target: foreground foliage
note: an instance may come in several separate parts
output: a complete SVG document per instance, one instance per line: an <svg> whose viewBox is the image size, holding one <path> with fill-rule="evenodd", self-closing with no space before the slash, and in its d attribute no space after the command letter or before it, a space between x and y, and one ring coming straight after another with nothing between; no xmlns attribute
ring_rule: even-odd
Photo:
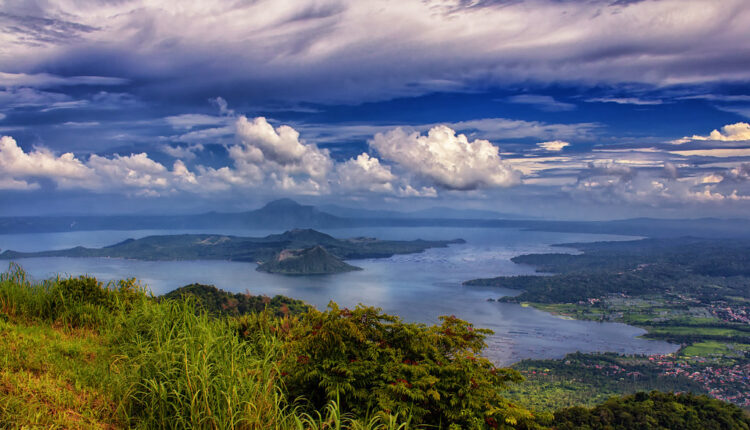
<svg viewBox="0 0 750 430"><path fill-rule="evenodd" d="M532 425L533 417L529 411L509 404L499 393L510 383L522 381L520 374L512 369L498 369L488 360L478 355L484 345L484 338L489 330L475 329L469 324L454 317L442 317L442 325L429 327L401 322L399 318L381 313L375 308L340 309L333 302L326 312L311 311L289 325L280 327L285 353L281 366L286 384L292 397L306 397L317 409L329 400L336 400L343 407L359 416L375 410L410 416L414 422L439 426L449 424L459 425L466 428L480 428L487 424L494 427L497 423Z"/></svg>
<svg viewBox="0 0 750 430"><path fill-rule="evenodd" d="M32 283L20 267L13 265L9 271L0 275L0 427L89 428L303 429L511 428L532 429L559 425L575 419L590 420L587 410L564 410L563 415L537 414L508 402L502 395L509 385L523 379L515 370L498 369L480 355L487 333L453 317L445 317L437 327L405 323L374 308L341 309L332 303L328 310L278 316L270 309L234 316L207 311L194 295L157 299L147 294L133 279L104 285L89 276ZM741 410L723 403L704 404L741 423L748 423Z"/></svg>

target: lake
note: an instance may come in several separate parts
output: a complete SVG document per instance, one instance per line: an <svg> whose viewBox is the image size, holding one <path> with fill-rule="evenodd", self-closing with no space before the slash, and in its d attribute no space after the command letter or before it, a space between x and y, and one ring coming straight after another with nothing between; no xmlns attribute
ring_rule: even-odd
<svg viewBox="0 0 750 430"><path fill-rule="evenodd" d="M461 286L462 281L482 277L535 274L533 268L512 263L509 258L520 254L547 252L576 252L572 249L550 247L557 243L634 239L632 237L570 233L530 232L513 229L407 227L321 230L338 238L365 236L396 240L464 238L468 243L427 250L423 253L386 258L349 261L366 270L333 275L293 277L256 272L254 263L215 261L144 261L103 258L31 258L18 261L33 278L42 279L58 275L91 275L103 280L110 280L135 277L158 295L193 282L211 284L228 291L270 295L281 294L304 300L323 310L331 300L349 308L361 303L377 307L411 322L436 323L440 315L453 315L495 332L488 340L485 355L501 366L527 358L560 358L571 352L606 351L633 354L662 354L677 351L677 345L638 338L645 330L623 324L568 320L520 305L486 301L518 292L498 288ZM33 251L70 248L74 246L101 247L127 239L157 234L212 233L246 236L263 236L280 231L237 230L106 231L0 235L0 250Z"/></svg>

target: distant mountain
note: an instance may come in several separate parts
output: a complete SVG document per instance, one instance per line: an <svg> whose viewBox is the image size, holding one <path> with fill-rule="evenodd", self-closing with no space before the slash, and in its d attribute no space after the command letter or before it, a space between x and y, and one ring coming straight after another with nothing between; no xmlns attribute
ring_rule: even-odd
<svg viewBox="0 0 750 430"><path fill-rule="evenodd" d="M345 219L320 211L316 207L308 205L302 205L290 199L279 199L269 203L260 209L239 214L245 227L268 228L307 228L338 227L347 224Z"/></svg>
<svg viewBox="0 0 750 430"><path fill-rule="evenodd" d="M483 219L487 220L494 219L532 219L533 217L522 215L498 212L494 211L473 209L464 209L445 207L435 207L416 211L404 212L388 210L372 210L346 207L335 205L322 205L320 209L338 217L349 218L390 219L418 219L422 218L435 219Z"/></svg>
<svg viewBox="0 0 750 430"><path fill-rule="evenodd" d="M290 275L302 275L333 274L359 270L363 270L358 267L350 265L333 255L320 245L308 248L295 250L286 249L282 251L271 260L258 266L255 270L272 273Z"/></svg>
<svg viewBox="0 0 750 430"><path fill-rule="evenodd" d="M152 229L159 230L229 228L274 229L303 228L345 227L353 225L353 221L323 212L312 206L300 204L290 199L281 199L270 202L258 210L234 213L209 212L204 214L164 216L153 215L81 216L6 217L0 217L0 234L106 230L137 230Z"/></svg>
<svg viewBox="0 0 750 430"><path fill-rule="evenodd" d="M396 218L401 218L406 216L406 213L389 210L374 210L358 208L354 208L327 204L329 205L320 205L320 210L338 217L345 218L371 218L376 219L389 218L387 219Z"/></svg>
<svg viewBox="0 0 750 430"><path fill-rule="evenodd" d="M364 227L426 227L483 228L510 228L541 231L612 234L653 237L679 237L688 235L711 238L732 237L750 237L750 219L655 219L645 218L603 221L549 221L529 218L521 219L510 214L459 208L435 208L408 213L389 211L374 211L333 206L325 206L325 211L310 205L302 205L290 199L279 199L271 202L257 210L235 213L212 212L195 215L155 216L60 216L38 217L0 217L0 234L108 230L158 230L231 228L240 229L343 228Z"/></svg>

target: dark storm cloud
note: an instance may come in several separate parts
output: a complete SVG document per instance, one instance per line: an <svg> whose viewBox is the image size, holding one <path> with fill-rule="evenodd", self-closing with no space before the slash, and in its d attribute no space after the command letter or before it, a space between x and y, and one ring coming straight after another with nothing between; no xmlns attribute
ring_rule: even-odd
<svg viewBox="0 0 750 430"><path fill-rule="evenodd" d="M109 3L85 2L84 7L63 9L53 2L38 8L58 17L3 12L6 25L25 30L9 39L8 44L25 43L23 34L37 34L35 38L59 47L46 51L6 49L28 67L64 75L99 75L133 79L142 91L158 97L185 100L202 100L216 94L237 94L254 102L285 101L355 102L412 96L434 91L438 82L451 83L442 89L467 91L475 87L531 80L541 82L617 83L630 81L657 84L750 78L750 48L741 43L750 25L750 16L741 1L730 1L718 5L692 1L607 2L513 1L440 2L456 10L449 17L433 11L433 5L414 0L382 7L375 2L306 2L289 5L279 2L238 2L227 8L224 3L182 4L179 12L166 3L161 8L141 6L133 2Z"/></svg>

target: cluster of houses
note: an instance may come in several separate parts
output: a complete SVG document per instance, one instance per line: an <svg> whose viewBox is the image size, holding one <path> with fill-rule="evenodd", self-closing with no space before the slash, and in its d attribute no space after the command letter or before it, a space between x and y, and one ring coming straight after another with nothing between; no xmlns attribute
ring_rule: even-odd
<svg viewBox="0 0 750 430"><path fill-rule="evenodd" d="M697 358L690 361L676 360L671 356L652 356L648 359L664 369L664 375L671 376L684 376L701 384L711 396L721 400L731 402L743 407L750 407L750 363L745 363L728 366L715 366L709 365L711 360L706 358Z"/></svg>
<svg viewBox="0 0 750 430"><path fill-rule="evenodd" d="M711 313L723 321L728 322L738 322L748 324L750 324L750 307L746 306L731 306L723 304L711 304L710 309Z"/></svg>

